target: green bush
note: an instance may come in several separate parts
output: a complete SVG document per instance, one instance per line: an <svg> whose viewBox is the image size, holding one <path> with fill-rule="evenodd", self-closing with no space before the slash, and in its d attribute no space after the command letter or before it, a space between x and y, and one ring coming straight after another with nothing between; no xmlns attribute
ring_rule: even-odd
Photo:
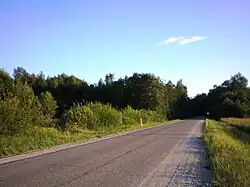
<svg viewBox="0 0 250 187"><path fill-rule="evenodd" d="M140 109L140 110L133 109L129 106L122 111L123 115L123 122L126 126L130 126L131 125L140 123L140 119L142 119L142 122L145 123L156 122L160 122L164 120L162 116L158 113L156 111Z"/></svg>
<svg viewBox="0 0 250 187"><path fill-rule="evenodd" d="M6 93L8 93L10 89L12 84L12 80L8 73L6 72L2 69L0 69L0 98L2 99L4 98Z"/></svg>
<svg viewBox="0 0 250 187"><path fill-rule="evenodd" d="M41 96L40 94L39 100L41 104L41 109L44 116L47 116L51 118L54 116L56 112L57 104L52 95L50 92L46 91L47 92L42 92Z"/></svg>
<svg viewBox="0 0 250 187"><path fill-rule="evenodd" d="M42 121L42 116L40 110L40 105L37 99L34 95L32 88L26 85L19 84L15 84L14 86L13 84L13 92L15 93L8 93L8 95L2 100L0 100L0 133L3 134L15 134L27 129L34 124L38 124Z"/></svg>
<svg viewBox="0 0 250 187"><path fill-rule="evenodd" d="M21 131L29 125L31 120L29 114L27 114L27 112L24 108L20 107L21 104L19 98L15 97L9 97L4 100L0 100L0 119L1 117L0 124L0 134L14 134Z"/></svg>
<svg viewBox="0 0 250 187"><path fill-rule="evenodd" d="M21 84L23 83L16 81L18 82L11 84L11 88L4 98L0 100L0 134L7 134L12 135L23 132L23 131L27 130L33 126L52 126L53 122L52 123L52 118L55 114L56 104L52 96L49 92L42 93L40 98L41 104L36 96L35 96L32 88L26 84Z"/></svg>
<svg viewBox="0 0 250 187"><path fill-rule="evenodd" d="M98 122L98 118L93 112L89 106L83 106L79 104L77 104L70 108L66 114L65 119L66 117L66 126L69 127L74 126L78 126L84 129L85 128L92 129L96 126Z"/></svg>
<svg viewBox="0 0 250 187"><path fill-rule="evenodd" d="M44 121L44 123L40 124L41 126L50 127L54 125L53 122L53 118L56 113L57 103L54 99L51 93L47 91L45 92L44 92L40 95L39 100L41 104L41 111L43 115Z"/></svg>
<svg viewBox="0 0 250 187"><path fill-rule="evenodd" d="M128 106L122 111L123 117L122 122L127 126L131 126L131 125L140 123L141 114L139 110L134 110L132 107Z"/></svg>
<svg viewBox="0 0 250 187"><path fill-rule="evenodd" d="M143 123L147 123L153 121L154 111L141 110L141 114L143 121Z"/></svg>
<svg viewBox="0 0 250 187"><path fill-rule="evenodd" d="M151 110L143 110L142 116L144 119L144 121L149 122L160 122L164 121L164 117L159 113L155 111Z"/></svg>
<svg viewBox="0 0 250 187"><path fill-rule="evenodd" d="M105 127L104 128L108 127L109 128L120 126L122 122L122 116L121 112L120 112L114 108L110 105L106 105L99 103L95 102L97 103L90 103L86 106L90 107L93 112L97 117L98 121L97 126L98 128L102 127L101 128ZM90 129L92 129L91 127Z"/></svg>
<svg viewBox="0 0 250 187"><path fill-rule="evenodd" d="M114 108L110 105L106 105L99 103L90 103L84 106L80 105L76 105L71 108L70 109L67 113L66 116L66 126L70 126L74 125L79 126L83 128L94 129L106 127L115 127L121 125L121 113Z"/></svg>

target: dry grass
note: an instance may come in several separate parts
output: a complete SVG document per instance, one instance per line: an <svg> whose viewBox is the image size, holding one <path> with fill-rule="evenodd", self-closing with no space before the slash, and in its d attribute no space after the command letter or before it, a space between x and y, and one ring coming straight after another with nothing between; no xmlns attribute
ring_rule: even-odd
<svg viewBox="0 0 250 187"><path fill-rule="evenodd" d="M250 118L221 118L221 121L229 124L236 125L250 125Z"/></svg>
<svg viewBox="0 0 250 187"><path fill-rule="evenodd" d="M244 142L245 143L250 143L250 118L222 118L221 120L227 128L227 129L232 136Z"/></svg>

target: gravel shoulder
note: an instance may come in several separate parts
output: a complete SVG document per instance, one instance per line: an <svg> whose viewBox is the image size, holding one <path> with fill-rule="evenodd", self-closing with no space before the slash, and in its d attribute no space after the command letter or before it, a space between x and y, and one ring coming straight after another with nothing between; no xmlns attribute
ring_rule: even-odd
<svg viewBox="0 0 250 187"><path fill-rule="evenodd" d="M205 145L202 136L202 125L199 123L197 123L192 130L188 136L184 139L178 142L178 144L174 147L172 151L153 172L141 183L140 187L152 186L163 187L168 187L187 186L198 187L211 186L212 175L209 166L209 162L207 154L205 150Z"/></svg>

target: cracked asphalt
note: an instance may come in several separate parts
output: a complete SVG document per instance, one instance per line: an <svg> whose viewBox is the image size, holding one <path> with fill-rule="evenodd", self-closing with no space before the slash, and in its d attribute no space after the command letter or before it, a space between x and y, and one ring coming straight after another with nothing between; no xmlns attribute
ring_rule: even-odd
<svg viewBox="0 0 250 187"><path fill-rule="evenodd" d="M108 187L129 186L133 187L142 186L152 186L150 181L156 169L163 168L163 161L167 159L169 164L173 158L173 153L176 148L188 139L195 129L201 126L203 120L197 119L191 119L140 131L117 137L60 151L35 157L0 165L0 186L7 187L23 186L27 187L42 186L46 187L51 186L85 186L89 187L102 186ZM159 182L166 178L164 171L162 175L157 175ZM154 186L160 186L155 181Z"/></svg>

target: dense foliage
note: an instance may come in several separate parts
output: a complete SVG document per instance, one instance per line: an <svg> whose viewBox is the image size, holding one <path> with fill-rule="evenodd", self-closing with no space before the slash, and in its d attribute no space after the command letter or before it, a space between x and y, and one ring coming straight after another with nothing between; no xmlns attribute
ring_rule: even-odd
<svg viewBox="0 0 250 187"><path fill-rule="evenodd" d="M33 126L50 127L56 127L63 129L75 126L83 128L93 129L123 125L128 125L140 122L140 117L144 122L151 122L160 121L168 119L185 118L200 115L204 116L208 111L211 117L217 118L230 116L231 117L245 117L250 115L250 91L247 79L239 73L233 76L222 84L211 89L208 94L204 94L198 95L194 98L188 98L187 92L187 88L180 79L175 85L170 80L166 83L159 78L152 74L141 74L135 73L131 76L115 80L114 74L108 74L96 84L90 84L72 75L70 76L63 74L52 77L46 77L42 72L37 75L27 72L22 66L14 69L13 77L3 70L0 70L0 115L1 119L0 126L0 134L15 134L20 132Z"/></svg>
<svg viewBox="0 0 250 187"><path fill-rule="evenodd" d="M192 114L197 115L203 115L208 111L211 118L219 119L223 117L250 117L250 89L248 86L248 80L240 73L238 73L230 78L230 79L225 81L219 86L215 85L213 89L210 89L208 94L204 94L198 95L193 99L192 99L190 103Z"/></svg>

